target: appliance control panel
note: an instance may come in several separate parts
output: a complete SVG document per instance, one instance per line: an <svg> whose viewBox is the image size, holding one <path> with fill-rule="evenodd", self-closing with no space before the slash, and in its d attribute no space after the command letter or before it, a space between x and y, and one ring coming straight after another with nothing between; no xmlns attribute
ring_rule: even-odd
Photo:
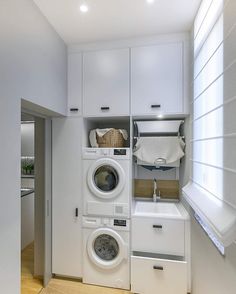
<svg viewBox="0 0 236 294"><path fill-rule="evenodd" d="M82 223L83 221L83 227L86 228L97 228L104 227L111 228L115 230L122 231L129 231L130 229L130 221L129 219L121 218L100 217L97 217L83 216Z"/></svg>
<svg viewBox="0 0 236 294"><path fill-rule="evenodd" d="M127 221L122 219L114 219L114 226L119 226L126 227L127 225L127 223L126 225Z"/></svg>
<svg viewBox="0 0 236 294"><path fill-rule="evenodd" d="M93 159L105 157L117 159L129 159L130 157L130 149L128 148L83 148L83 158L86 159Z"/></svg>
<svg viewBox="0 0 236 294"><path fill-rule="evenodd" d="M117 156L118 155L123 155L123 156L127 154L127 150L125 149L114 149L113 151L113 155Z"/></svg>

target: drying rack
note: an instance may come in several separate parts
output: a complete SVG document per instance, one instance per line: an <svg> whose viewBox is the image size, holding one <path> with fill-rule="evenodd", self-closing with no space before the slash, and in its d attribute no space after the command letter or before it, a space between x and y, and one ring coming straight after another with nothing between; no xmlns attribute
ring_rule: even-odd
<svg viewBox="0 0 236 294"><path fill-rule="evenodd" d="M136 139L146 136L176 136L180 137L184 140L184 136L180 136L180 126L184 124L184 120L163 120L161 121L134 121L134 133L137 135L133 137Z"/></svg>
<svg viewBox="0 0 236 294"><path fill-rule="evenodd" d="M137 140L141 137L156 137L177 136L185 140L185 136L181 136L181 127L184 123L184 120L145 120L141 121L137 120L138 121L134 121L134 128L133 145L135 145ZM172 168L176 168L176 179L180 178L179 177L179 167L174 167ZM153 169L160 170L166 170L162 168L164 167L153 167Z"/></svg>

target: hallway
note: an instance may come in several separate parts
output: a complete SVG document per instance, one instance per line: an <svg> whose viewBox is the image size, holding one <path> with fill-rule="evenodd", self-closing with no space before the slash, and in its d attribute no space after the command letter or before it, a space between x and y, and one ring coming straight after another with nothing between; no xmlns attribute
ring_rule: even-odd
<svg viewBox="0 0 236 294"><path fill-rule="evenodd" d="M34 262L34 243L32 243L29 245L22 251L21 256L21 294L31 294L38 293L42 290L43 286L42 285L42 280L38 278L34 278L33 274Z"/></svg>

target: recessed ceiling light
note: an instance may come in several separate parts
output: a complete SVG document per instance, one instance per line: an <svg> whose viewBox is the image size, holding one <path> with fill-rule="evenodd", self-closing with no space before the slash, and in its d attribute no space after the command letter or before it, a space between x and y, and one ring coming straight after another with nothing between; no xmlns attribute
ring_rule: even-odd
<svg viewBox="0 0 236 294"><path fill-rule="evenodd" d="M155 0L146 0L147 2L147 3L151 4L155 2Z"/></svg>
<svg viewBox="0 0 236 294"><path fill-rule="evenodd" d="M88 12L89 9L87 5L85 4L81 4L79 8L82 13L84 13Z"/></svg>

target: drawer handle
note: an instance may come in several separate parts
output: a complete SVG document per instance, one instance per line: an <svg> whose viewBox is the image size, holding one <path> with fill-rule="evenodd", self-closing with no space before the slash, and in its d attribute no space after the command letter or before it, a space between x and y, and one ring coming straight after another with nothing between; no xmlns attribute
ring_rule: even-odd
<svg viewBox="0 0 236 294"><path fill-rule="evenodd" d="M109 107L101 107L101 110L105 110L103 111L108 110L111 108Z"/></svg>
<svg viewBox="0 0 236 294"><path fill-rule="evenodd" d="M162 225L153 225L153 228L162 229Z"/></svg>
<svg viewBox="0 0 236 294"><path fill-rule="evenodd" d="M73 112L78 112L80 110L77 108L70 108L70 111Z"/></svg>
<svg viewBox="0 0 236 294"><path fill-rule="evenodd" d="M160 108L162 106L159 104L155 104L150 106L152 107L150 108Z"/></svg>
<svg viewBox="0 0 236 294"><path fill-rule="evenodd" d="M155 270L159 270L163 271L164 270L163 266L155 266L154 264L153 269Z"/></svg>
<svg viewBox="0 0 236 294"><path fill-rule="evenodd" d="M75 217L78 217L78 208L76 208L75 211Z"/></svg>

